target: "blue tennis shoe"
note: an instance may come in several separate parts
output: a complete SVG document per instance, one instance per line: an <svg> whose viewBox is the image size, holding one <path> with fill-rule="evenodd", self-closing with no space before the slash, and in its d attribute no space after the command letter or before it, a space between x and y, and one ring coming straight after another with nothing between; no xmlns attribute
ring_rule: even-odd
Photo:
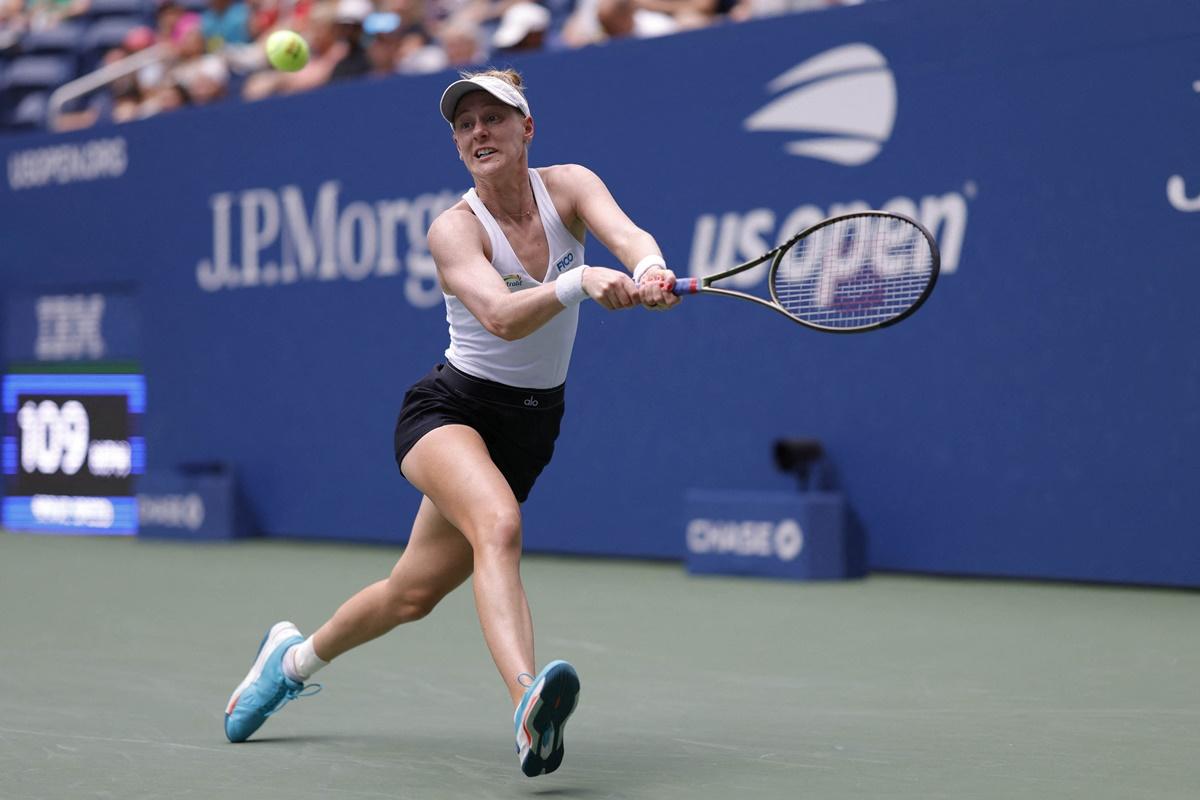
<svg viewBox="0 0 1200 800"><path fill-rule="evenodd" d="M313 694L320 690L320 684L313 684L307 687L286 677L282 664L283 656L291 646L302 642L303 638L298 629L290 622L285 621L274 624L264 637L250 671L232 694L225 712L225 732L230 742L243 742L259 729L269 716L275 713L291 700L309 694L301 694L305 688L314 688Z"/></svg>
<svg viewBox="0 0 1200 800"><path fill-rule="evenodd" d="M564 753L563 735L566 722L576 707L580 689L580 681L574 668L566 661L558 660L550 663L532 681L516 710L514 717L517 750L523 774L530 777L553 772L561 765Z"/></svg>

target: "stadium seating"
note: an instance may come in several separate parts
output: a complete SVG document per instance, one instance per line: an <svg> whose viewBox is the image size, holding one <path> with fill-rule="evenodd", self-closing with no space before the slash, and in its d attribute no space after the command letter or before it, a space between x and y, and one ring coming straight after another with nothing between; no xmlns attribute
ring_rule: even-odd
<svg viewBox="0 0 1200 800"><path fill-rule="evenodd" d="M23 130L40 129L45 126L49 92L35 91L23 97L17 104L8 120L8 124L10 128Z"/></svg>
<svg viewBox="0 0 1200 800"><path fill-rule="evenodd" d="M86 16L92 20L109 17L127 17L136 16L147 19L154 11L153 3L148 0L91 0Z"/></svg>
<svg viewBox="0 0 1200 800"><path fill-rule="evenodd" d="M147 24L145 18L138 16L123 16L108 16L92 23L83 36L80 45L80 54L86 71L90 71L98 66L106 51L122 44L131 29Z"/></svg>
<svg viewBox="0 0 1200 800"><path fill-rule="evenodd" d="M69 22L63 22L53 27L29 31L24 34L19 43L20 52L25 55L42 54L68 54L77 52L81 44L84 34L84 24Z"/></svg>
<svg viewBox="0 0 1200 800"><path fill-rule="evenodd" d="M22 33L23 24L6 29L0 28L0 76L7 70L7 61L19 56L55 56L74 59L69 78L90 73L100 67L107 51L123 44L130 30L138 26L156 27L156 17L162 0L89 0L84 13L55 23L50 27ZM579 0L535 0L551 13L547 49L582 46L582 42L569 42L561 36L563 29ZM27 91L15 91L0 91L0 133ZM238 66L238 53L231 54L232 77L228 89L228 97L239 97L245 76ZM490 18L470 25L481 41L490 41L500 23L500 18ZM172 0L188 13L202 13L208 10L209 0ZM859 0L827 0L831 4L848 4ZM372 0L375 6L382 6L382 0ZM278 24L288 22L286 15ZM439 47L435 38L432 49ZM44 90L40 85L30 90Z"/></svg>
<svg viewBox="0 0 1200 800"><path fill-rule="evenodd" d="M75 77L76 57L72 54L40 54L36 55L23 55L14 59L4 73L3 86L4 99L2 105L5 124L14 127L28 128L30 119L44 119L45 99L52 90ZM41 95L40 107L38 100L28 100L29 96Z"/></svg>
<svg viewBox="0 0 1200 800"><path fill-rule="evenodd" d="M74 77L74 57L70 55L22 55L12 61L5 74L5 87L7 91L28 93L33 90L48 90L60 85Z"/></svg>

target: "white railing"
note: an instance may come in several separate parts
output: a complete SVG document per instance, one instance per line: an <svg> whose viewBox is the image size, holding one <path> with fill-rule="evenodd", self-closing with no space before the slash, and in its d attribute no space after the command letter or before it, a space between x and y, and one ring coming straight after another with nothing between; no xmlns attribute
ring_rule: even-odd
<svg viewBox="0 0 1200 800"><path fill-rule="evenodd" d="M170 56L171 48L164 44L155 44L118 61L104 66L86 75L62 85L53 92L48 100L47 113L47 125L50 130L58 130L57 123L63 107L70 101L100 89L113 82L145 67L163 60Z"/></svg>

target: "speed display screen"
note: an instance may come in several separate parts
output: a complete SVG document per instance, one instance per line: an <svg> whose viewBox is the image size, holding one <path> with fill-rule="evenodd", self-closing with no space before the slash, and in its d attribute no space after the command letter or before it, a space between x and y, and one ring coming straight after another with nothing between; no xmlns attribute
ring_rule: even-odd
<svg viewBox="0 0 1200 800"><path fill-rule="evenodd" d="M144 471L145 452L144 439L139 435L140 421L145 405L144 378L135 374L110 375L6 374L3 386L5 429L3 441L3 465L5 481L3 524L7 529L122 534L136 532L137 518L134 477Z"/></svg>

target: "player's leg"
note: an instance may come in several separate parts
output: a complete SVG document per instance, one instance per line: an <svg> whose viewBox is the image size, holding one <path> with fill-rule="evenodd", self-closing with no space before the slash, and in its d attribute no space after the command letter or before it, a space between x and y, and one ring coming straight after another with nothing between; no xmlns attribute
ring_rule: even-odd
<svg viewBox="0 0 1200 800"><path fill-rule="evenodd" d="M560 766L565 751L563 739L564 725L576 706L580 683L573 667L565 661L553 661L536 676L532 675L534 661L532 620L519 572L522 530L519 504L503 475L493 462L484 442L475 429L451 424L427 433L409 452L400 466L405 476L439 507L449 521L465 535L473 547L475 601L485 639L516 707L513 720L519 763L524 774L531 776L552 772Z"/></svg>
<svg viewBox="0 0 1200 800"><path fill-rule="evenodd" d="M268 631L249 673L233 693L226 710L225 727L227 737L234 742L244 741L285 704L299 695L315 668L349 649L377 637L404 622L418 619L428 613L443 597L467 579L472 569L472 550L463 535L442 516L426 497L418 510L408 545L389 578L370 585L349 600L306 642L291 622L279 622ZM310 652L297 658L306 648Z"/></svg>
<svg viewBox="0 0 1200 800"><path fill-rule="evenodd" d="M474 429L463 425L445 425L424 435L402 460L401 469L406 478L435 504L447 520L465 536L472 548L474 594L484 638L516 706L526 691L517 678L533 671L534 645L531 615L519 573L522 538L520 507L510 487L491 459L484 441Z"/></svg>
<svg viewBox="0 0 1200 800"><path fill-rule="evenodd" d="M326 663L349 650L386 633L399 625L423 618L448 594L470 577L473 566L472 548L463 534L444 517L429 498L425 497L422 501L412 528L408 545L388 578L368 586L345 602L332 617L313 634L313 645L317 657Z"/></svg>

